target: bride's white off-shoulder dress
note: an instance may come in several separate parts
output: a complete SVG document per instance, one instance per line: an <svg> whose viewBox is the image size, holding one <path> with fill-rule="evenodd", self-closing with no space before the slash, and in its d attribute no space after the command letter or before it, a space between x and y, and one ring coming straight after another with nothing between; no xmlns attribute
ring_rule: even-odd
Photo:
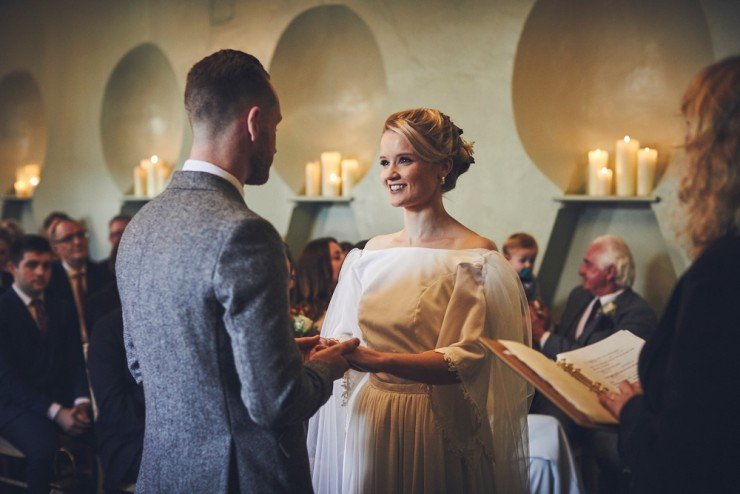
<svg viewBox="0 0 740 494"><path fill-rule="evenodd" d="M333 396L310 422L308 445L314 490L318 493L370 493L525 492L527 485L526 416L530 391L526 384L500 362L481 344L480 337L508 339L530 343L526 300L516 272L499 253L483 249L453 250L406 247L380 250L354 250L347 256L322 329L322 336L341 339L359 337L366 346L382 352L419 353L430 350L439 351L461 380L459 385L427 385L381 373L372 375L353 371L335 383Z"/></svg>

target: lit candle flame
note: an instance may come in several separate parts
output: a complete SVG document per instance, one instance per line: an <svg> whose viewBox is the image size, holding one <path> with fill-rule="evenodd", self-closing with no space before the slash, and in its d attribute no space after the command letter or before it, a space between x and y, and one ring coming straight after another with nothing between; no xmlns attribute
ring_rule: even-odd
<svg viewBox="0 0 740 494"><path fill-rule="evenodd" d="M624 139L625 142L628 143L630 142L631 138L629 136L625 136Z"/></svg>
<svg viewBox="0 0 740 494"><path fill-rule="evenodd" d="M156 155L152 155L150 159L150 161L154 164L156 164L159 160L158 156Z"/></svg>
<svg viewBox="0 0 740 494"><path fill-rule="evenodd" d="M40 179L37 177L32 177L29 179L29 183L33 186L35 187L36 186L40 183Z"/></svg>

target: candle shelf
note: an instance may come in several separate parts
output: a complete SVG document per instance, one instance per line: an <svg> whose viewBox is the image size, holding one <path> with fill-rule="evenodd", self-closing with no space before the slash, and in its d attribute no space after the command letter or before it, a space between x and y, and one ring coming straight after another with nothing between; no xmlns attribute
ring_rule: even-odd
<svg viewBox="0 0 740 494"><path fill-rule="evenodd" d="M2 206L2 214L1 212L2 219L14 219L20 221L24 218L24 211L30 215L29 208L32 202L32 197L21 197L14 195L0 195L0 203Z"/></svg>
<svg viewBox="0 0 740 494"><path fill-rule="evenodd" d="M126 214L130 216L134 216L145 204L149 202L152 198L138 196L132 195L124 195L121 199L122 204L120 209L121 214Z"/></svg>
<svg viewBox="0 0 740 494"><path fill-rule="evenodd" d="M355 199L352 197L344 197L322 196L295 196L290 199L291 202L298 203L349 203Z"/></svg>
<svg viewBox="0 0 740 494"><path fill-rule="evenodd" d="M656 203L660 201L660 196L618 196L614 195L604 196L600 196L570 194L566 195L553 197L553 200L561 203L596 204L624 204L635 205Z"/></svg>

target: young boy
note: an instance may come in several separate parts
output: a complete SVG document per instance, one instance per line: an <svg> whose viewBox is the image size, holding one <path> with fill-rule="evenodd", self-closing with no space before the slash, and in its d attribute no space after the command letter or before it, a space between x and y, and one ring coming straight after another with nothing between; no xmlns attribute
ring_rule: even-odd
<svg viewBox="0 0 740 494"><path fill-rule="evenodd" d="M516 270L522 282L529 304L531 320L533 325L537 322L543 324L545 328L550 326L550 315L549 310L545 305L541 298L537 281L533 273L533 268L538 252L538 245L534 237L526 233L520 232L509 236L504 243L502 250L505 257Z"/></svg>

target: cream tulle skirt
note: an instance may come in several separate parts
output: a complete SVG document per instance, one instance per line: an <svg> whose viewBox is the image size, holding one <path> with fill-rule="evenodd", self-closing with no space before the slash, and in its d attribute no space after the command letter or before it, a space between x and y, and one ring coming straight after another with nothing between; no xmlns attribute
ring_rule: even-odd
<svg viewBox="0 0 740 494"><path fill-rule="evenodd" d="M481 493L494 491L493 469L482 449L461 455L450 451L434 418L427 385L414 383L408 384L384 382L372 375L356 397L348 428L345 448L343 490L353 493L446 493L454 492Z"/></svg>

